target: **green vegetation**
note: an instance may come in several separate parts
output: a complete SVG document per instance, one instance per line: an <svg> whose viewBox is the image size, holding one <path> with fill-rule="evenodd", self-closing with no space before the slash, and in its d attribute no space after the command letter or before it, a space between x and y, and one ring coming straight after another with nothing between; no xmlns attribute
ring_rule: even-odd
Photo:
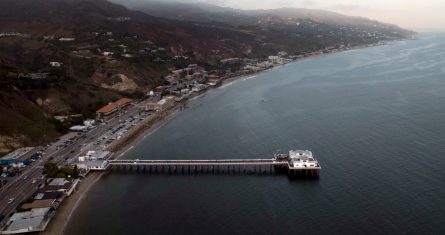
<svg viewBox="0 0 445 235"><path fill-rule="evenodd" d="M51 162L48 162L44 164L43 174L45 174L47 178L68 178L66 177L78 178L79 176L79 171L76 165L74 168L67 167L63 167L59 169L55 163Z"/></svg>
<svg viewBox="0 0 445 235"><path fill-rule="evenodd" d="M145 7L141 9L151 15L132 11L108 1L78 1L58 0L57 4L43 0L1 0L0 5L0 21L6 31L27 33L30 37L0 37L0 113L8 115L0 115L0 152L6 152L23 145L37 145L46 144L67 131L69 125L79 123L79 119L62 124L52 118L56 115L82 114L84 118L92 118L99 107L124 96L138 98L154 87L168 84L164 78L173 69L179 69L195 63L199 64L215 74L223 75L225 68L217 63L222 59L233 57L248 58L263 58L281 51L299 55L331 47L338 48L403 38L413 33L397 27L363 19L336 16L340 21L304 19L298 17L298 11L291 14L278 10L270 12L273 17L237 14L230 13L210 14L204 9L187 15L182 8L172 9L178 14L164 13L160 7ZM108 20L111 15L129 16L132 21L119 23ZM21 76L36 73L50 73L45 79L32 79ZM75 37L75 42L58 41L59 37ZM61 62L61 66L51 66L50 62ZM161 18L152 17L154 8ZM121 80L121 74L129 79L125 82ZM180 16L184 21L173 20ZM240 67L230 67L232 72ZM28 14L22 14L25 7Z"/></svg>

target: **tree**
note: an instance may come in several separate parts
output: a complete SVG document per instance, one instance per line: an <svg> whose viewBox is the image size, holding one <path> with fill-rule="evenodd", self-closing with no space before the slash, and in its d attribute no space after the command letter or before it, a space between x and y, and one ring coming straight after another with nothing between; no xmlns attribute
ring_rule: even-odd
<svg viewBox="0 0 445 235"><path fill-rule="evenodd" d="M73 173L72 177L74 178L78 178L79 176L79 171L77 165L75 165L73 169Z"/></svg>
<svg viewBox="0 0 445 235"><path fill-rule="evenodd" d="M50 178L56 175L58 171L58 167L57 167L56 163L50 162L46 162L44 166L43 173L44 174L48 177L46 178Z"/></svg>

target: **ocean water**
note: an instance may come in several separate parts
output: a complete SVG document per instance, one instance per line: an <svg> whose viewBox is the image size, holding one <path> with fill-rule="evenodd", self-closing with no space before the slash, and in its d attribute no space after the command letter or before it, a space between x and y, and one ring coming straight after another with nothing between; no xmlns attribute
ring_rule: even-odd
<svg viewBox="0 0 445 235"><path fill-rule="evenodd" d="M246 77L212 91L191 102L189 108L127 152L124 158L161 159L270 158L276 150L311 149L322 166L320 179L291 181L284 175L156 175L132 173L112 173L101 179L90 191L75 212L65 234L315 234L445 234L445 34L421 34L418 39L392 43L388 45L344 52L305 60L253 76Z"/></svg>

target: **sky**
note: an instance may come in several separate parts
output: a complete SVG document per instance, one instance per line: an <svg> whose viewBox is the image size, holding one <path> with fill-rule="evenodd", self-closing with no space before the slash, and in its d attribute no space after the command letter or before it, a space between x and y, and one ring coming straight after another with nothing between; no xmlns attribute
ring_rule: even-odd
<svg viewBox="0 0 445 235"><path fill-rule="evenodd" d="M205 2L216 5L242 9L268 9L286 7L307 8L328 10L349 15L366 17L384 22L396 24L405 28L421 31L445 31L445 0L180 0L184 2Z"/></svg>

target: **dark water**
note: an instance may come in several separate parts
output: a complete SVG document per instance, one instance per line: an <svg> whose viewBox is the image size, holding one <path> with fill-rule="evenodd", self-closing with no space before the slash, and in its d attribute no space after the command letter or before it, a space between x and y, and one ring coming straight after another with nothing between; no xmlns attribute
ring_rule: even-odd
<svg viewBox="0 0 445 235"><path fill-rule="evenodd" d="M306 60L235 82L211 92L191 103L190 107L126 154L125 158L169 159L270 158L276 150L311 149L323 167L319 181L289 181L286 176L224 175L171 176L167 175L111 174L101 180L90 192L75 214L66 234L313 234L445 234L445 34L425 34L415 41L400 42L385 46L357 50Z"/></svg>

